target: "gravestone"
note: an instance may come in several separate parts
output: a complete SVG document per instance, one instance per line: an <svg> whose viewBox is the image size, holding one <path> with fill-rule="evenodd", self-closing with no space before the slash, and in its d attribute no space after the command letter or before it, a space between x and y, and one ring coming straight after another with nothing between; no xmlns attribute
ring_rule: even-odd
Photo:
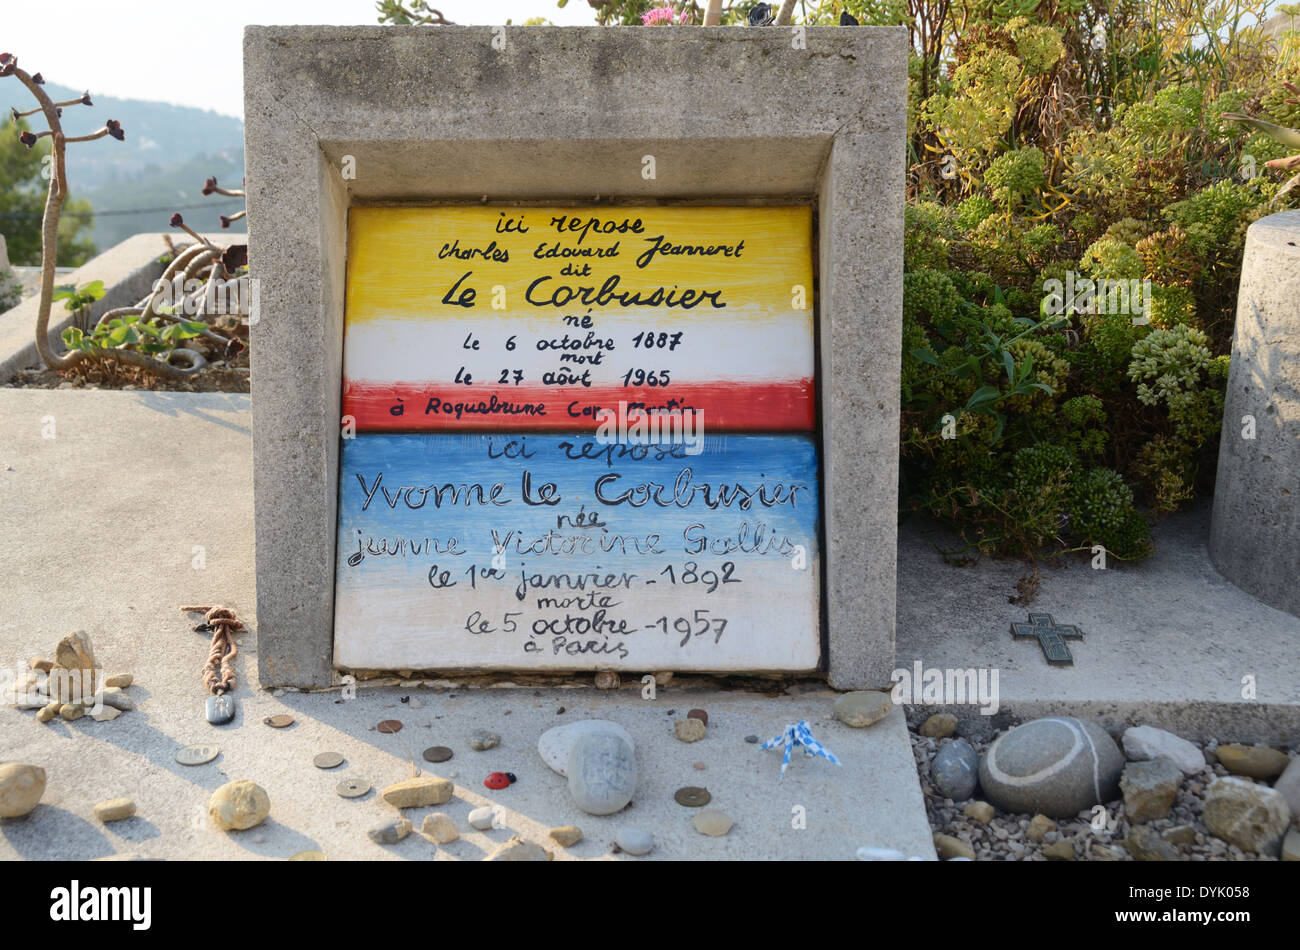
<svg viewBox="0 0 1300 950"><path fill-rule="evenodd" d="M839 688L885 686L892 670L906 35L903 29L248 28L244 39L251 269L261 283L261 318L252 330L259 657L264 685L328 686L340 670L465 670L807 672L823 668Z"/></svg>

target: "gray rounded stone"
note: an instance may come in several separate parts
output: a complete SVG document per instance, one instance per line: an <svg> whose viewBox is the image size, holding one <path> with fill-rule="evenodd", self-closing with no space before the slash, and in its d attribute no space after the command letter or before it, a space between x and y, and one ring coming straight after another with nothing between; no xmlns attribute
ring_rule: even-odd
<svg viewBox="0 0 1300 950"><path fill-rule="evenodd" d="M570 793L578 807L589 814L608 815L620 811L631 801L637 783L637 766L632 745L620 736L610 731L602 731L584 735L573 746L566 764Z"/></svg>
<svg viewBox="0 0 1300 950"><path fill-rule="evenodd" d="M566 769L569 756L575 744L584 736L605 732L615 734L622 738L635 750L635 744L630 734L619 724L606 720L579 720L546 730L539 739L537 747L538 753L548 767L562 776L567 775Z"/></svg>
<svg viewBox="0 0 1300 950"><path fill-rule="evenodd" d="M654 840L651 833L639 828L620 828L616 836L616 843L622 851L634 855L644 855L650 852L654 846Z"/></svg>
<svg viewBox="0 0 1300 950"><path fill-rule="evenodd" d="M470 745L473 750L480 751L486 751L496 747L500 744L501 738L499 734L484 730L478 730L472 736L470 740Z"/></svg>
<svg viewBox="0 0 1300 950"><path fill-rule="evenodd" d="M1068 818L1092 806L1115 799L1125 759L1113 739L1096 723L1071 717L1051 717L1025 723L998 738L984 755L979 765L979 781L987 799L1004 811Z"/></svg>
<svg viewBox="0 0 1300 950"><path fill-rule="evenodd" d="M940 747L931 764L931 775L933 783L942 794L956 802L965 801L973 796L978 780L979 756L965 739L956 739Z"/></svg>

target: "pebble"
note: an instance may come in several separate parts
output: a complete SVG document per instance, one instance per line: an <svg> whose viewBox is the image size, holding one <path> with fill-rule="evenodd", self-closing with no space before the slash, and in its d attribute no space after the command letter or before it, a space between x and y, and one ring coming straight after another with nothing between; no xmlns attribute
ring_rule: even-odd
<svg viewBox="0 0 1300 950"><path fill-rule="evenodd" d="M53 666L53 662L48 659L40 657L34 657L29 660L29 669L42 672L49 672Z"/></svg>
<svg viewBox="0 0 1300 950"><path fill-rule="evenodd" d="M1300 828L1292 827L1287 833L1281 847L1281 860L1288 862L1300 862Z"/></svg>
<svg viewBox="0 0 1300 950"><path fill-rule="evenodd" d="M688 743L698 741L704 738L707 732L706 724L698 719L688 718L674 721L674 735L680 741Z"/></svg>
<svg viewBox="0 0 1300 950"><path fill-rule="evenodd" d="M577 826L570 825L552 828L548 832L549 837L565 848L571 847L579 842L583 839L583 833Z"/></svg>
<svg viewBox="0 0 1300 950"><path fill-rule="evenodd" d="M64 703L59 710L59 715L65 720L70 721L74 721L84 715L85 707L80 704Z"/></svg>
<svg viewBox="0 0 1300 950"><path fill-rule="evenodd" d="M995 740L980 761L979 781L987 800L1004 811L1032 814L1040 813L1056 818L1070 818L1082 811L1115 798L1125 761L1124 756L1106 731L1097 723L1072 717L1049 717L1028 722L1011 730Z"/></svg>
<svg viewBox="0 0 1300 950"><path fill-rule="evenodd" d="M973 795L978 781L979 757L966 739L959 738L951 741L941 747L931 763L931 775L935 785L944 796L956 802L968 800Z"/></svg>
<svg viewBox="0 0 1300 950"><path fill-rule="evenodd" d="M1047 845L1042 848L1042 853L1048 860L1059 861L1071 861L1075 860L1075 850L1072 842L1066 840L1062 840Z"/></svg>
<svg viewBox="0 0 1300 950"><path fill-rule="evenodd" d="M964 806L963 813L968 817L982 824L987 824L992 821L995 813L993 806L986 802L979 801L971 802Z"/></svg>
<svg viewBox="0 0 1300 950"><path fill-rule="evenodd" d="M1165 830L1161 834L1163 838L1171 844L1178 845L1190 846L1196 843L1197 832L1192 825L1178 825Z"/></svg>
<svg viewBox="0 0 1300 950"><path fill-rule="evenodd" d="M478 830L487 830L493 827L494 819L493 809L489 806L483 806L469 811L467 820L472 827Z"/></svg>
<svg viewBox="0 0 1300 950"><path fill-rule="evenodd" d="M654 848L654 840L651 833L639 828L623 827L617 832L615 842L623 852L637 856L648 854Z"/></svg>
<svg viewBox="0 0 1300 950"><path fill-rule="evenodd" d="M734 820L723 811L711 808L705 808L695 814L692 823L695 829L702 834L715 837L727 834L734 824Z"/></svg>
<svg viewBox="0 0 1300 950"><path fill-rule="evenodd" d="M595 687L600 690L610 690L617 689L620 685L620 677L616 672L610 671L601 671L596 673L595 678Z"/></svg>
<svg viewBox="0 0 1300 950"><path fill-rule="evenodd" d="M1242 778L1226 777L1214 781L1207 789L1202 817L1210 833L1245 851L1276 856L1279 852L1281 840L1291 821L1290 810L1281 794L1275 790Z"/></svg>
<svg viewBox="0 0 1300 950"><path fill-rule="evenodd" d="M1294 818L1300 816L1300 758L1292 760L1281 775L1273 785L1274 789L1280 793L1286 801Z"/></svg>
<svg viewBox="0 0 1300 950"><path fill-rule="evenodd" d="M101 694L104 705L123 711L131 711L135 709L135 703L129 695L121 691L121 687L110 687L103 690Z"/></svg>
<svg viewBox="0 0 1300 950"><path fill-rule="evenodd" d="M385 802L397 808L413 808L444 804L451 799L454 787L452 782L435 776L418 776L389 785L382 791L381 796Z"/></svg>
<svg viewBox="0 0 1300 950"><path fill-rule="evenodd" d="M939 713L929 716L917 731L924 737L940 739L952 736L956 731L958 722L956 716L946 713Z"/></svg>
<svg viewBox="0 0 1300 950"><path fill-rule="evenodd" d="M60 699L67 702L78 697L79 690L84 696L94 692L97 665L92 643L86 631L77 631L60 639L56 647L54 664L53 668L86 672L78 677L51 677L52 699Z"/></svg>
<svg viewBox="0 0 1300 950"><path fill-rule="evenodd" d="M216 825L223 830L243 830L256 826L268 816L270 809L270 800L265 790L252 781L244 779L231 781L219 787L212 795L208 804L208 813Z"/></svg>
<svg viewBox="0 0 1300 950"><path fill-rule="evenodd" d="M886 691L855 691L842 694L836 700L833 706L834 717L846 725L857 728L867 727L887 717L894 706L891 693Z"/></svg>
<svg viewBox="0 0 1300 950"><path fill-rule="evenodd" d="M687 712L687 718L699 720L707 727L709 720L709 716L706 710L698 708L693 708Z"/></svg>
<svg viewBox="0 0 1300 950"><path fill-rule="evenodd" d="M1125 767L1120 783L1127 816L1131 822L1141 823L1165 818L1170 813L1183 778L1183 771L1168 757L1162 757L1147 761L1132 762Z"/></svg>
<svg viewBox="0 0 1300 950"><path fill-rule="evenodd" d="M473 750L480 751L486 751L496 747L500 744L501 738L499 734L484 730L480 730L473 733L470 740L470 745Z"/></svg>
<svg viewBox="0 0 1300 950"><path fill-rule="evenodd" d="M1056 830L1058 825L1045 815L1038 814L1028 823L1026 837L1033 842L1042 841L1047 834Z"/></svg>
<svg viewBox="0 0 1300 950"><path fill-rule="evenodd" d="M105 823L129 819L137 813L137 806L131 798L123 797L98 803L93 806L94 816L100 821Z"/></svg>
<svg viewBox="0 0 1300 950"><path fill-rule="evenodd" d="M514 836L499 845L491 852L482 859L486 861L548 861L552 859L552 855L536 843L528 842L518 836Z"/></svg>
<svg viewBox="0 0 1300 950"><path fill-rule="evenodd" d="M408 836L412 829L412 824L407 818L400 818L394 819L373 827L368 830L367 834L371 841L383 845L395 844Z"/></svg>
<svg viewBox="0 0 1300 950"><path fill-rule="evenodd" d="M1251 746L1238 744L1218 745L1216 752L1220 764L1231 773L1264 780L1270 780L1279 776L1287 768L1289 761L1286 755L1274 749L1264 746Z"/></svg>
<svg viewBox="0 0 1300 950"><path fill-rule="evenodd" d="M31 812L39 802L46 787L47 778L45 770L38 766L20 763L0 763L0 818L11 818L24 816Z"/></svg>
<svg viewBox="0 0 1300 950"><path fill-rule="evenodd" d="M572 747L566 767L570 793L575 804L585 812L595 815L613 814L625 808L635 794L638 772L633 746L611 730L583 735Z"/></svg>
<svg viewBox="0 0 1300 950"><path fill-rule="evenodd" d="M322 852L318 850L307 850L305 851L297 852L288 859L290 861L302 861L311 862L324 861L328 860L326 855Z"/></svg>
<svg viewBox="0 0 1300 950"><path fill-rule="evenodd" d="M100 722L105 721L111 721L122 715L122 710L110 706L106 706L98 712L91 713L92 720Z"/></svg>
<svg viewBox="0 0 1300 950"><path fill-rule="evenodd" d="M59 714L61 703L54 702L42 707L37 713L36 718L38 722L45 723L49 722Z"/></svg>
<svg viewBox="0 0 1300 950"><path fill-rule="evenodd" d="M696 770L707 770L707 764L702 761L697 761L693 763L693 768Z"/></svg>
<svg viewBox="0 0 1300 950"><path fill-rule="evenodd" d="M1171 843L1149 826L1145 825L1134 825L1129 830L1124 840L1125 848L1136 861L1174 861L1179 860L1178 852Z"/></svg>
<svg viewBox="0 0 1300 950"><path fill-rule="evenodd" d="M759 736L750 734L746 736L743 740L747 743L755 744L759 742Z"/></svg>
<svg viewBox="0 0 1300 950"><path fill-rule="evenodd" d="M459 838L459 832L454 821L448 815L439 812L428 815L424 818L421 828L421 833L439 844L451 843Z"/></svg>
<svg viewBox="0 0 1300 950"><path fill-rule="evenodd" d="M104 682L105 687L120 688L125 688L133 685L133 675L129 673L119 673L108 677Z"/></svg>
<svg viewBox="0 0 1300 950"><path fill-rule="evenodd" d="M934 845L941 860L950 860L958 858L963 858L974 861L975 853L971 845L956 837L944 834L935 834L933 838Z"/></svg>
<svg viewBox="0 0 1300 950"><path fill-rule="evenodd" d="M1138 726L1126 730L1122 737L1123 751L1129 759L1143 761L1163 757L1169 758L1186 774L1192 774L1200 771L1206 767L1206 757L1196 745L1169 732L1150 726Z"/></svg>
<svg viewBox="0 0 1300 950"><path fill-rule="evenodd" d="M211 724L218 725L228 723L233 720L235 713L235 706L233 698L226 693L219 696L215 695L208 697L205 706L205 714L207 721Z"/></svg>
<svg viewBox="0 0 1300 950"><path fill-rule="evenodd" d="M577 720L545 731L538 740L537 750L541 758L551 770L566 777L567 762L573 747L582 736L600 733L612 733L621 737L635 750L635 744L631 736L623 727L614 722L606 720Z"/></svg>

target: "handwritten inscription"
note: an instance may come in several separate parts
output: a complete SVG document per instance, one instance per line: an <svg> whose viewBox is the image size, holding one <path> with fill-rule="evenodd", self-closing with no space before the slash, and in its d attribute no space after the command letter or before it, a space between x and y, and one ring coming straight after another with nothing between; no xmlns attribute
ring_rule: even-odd
<svg viewBox="0 0 1300 950"><path fill-rule="evenodd" d="M359 431L568 429L623 401L635 412L700 412L717 430L811 431L814 425L811 212L807 207L712 207L591 210L555 208L359 208L351 210L344 373L344 412L355 419Z"/></svg>
<svg viewBox="0 0 1300 950"><path fill-rule="evenodd" d="M686 456L681 445L608 445L584 435L520 434L363 434L342 444L336 602L336 663L355 668L798 670L815 668L819 654L817 447L809 436L709 436L699 454Z"/></svg>

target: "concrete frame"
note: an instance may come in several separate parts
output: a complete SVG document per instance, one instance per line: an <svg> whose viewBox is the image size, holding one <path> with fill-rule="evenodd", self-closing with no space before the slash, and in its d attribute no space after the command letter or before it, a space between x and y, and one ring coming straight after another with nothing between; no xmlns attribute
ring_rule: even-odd
<svg viewBox="0 0 1300 950"><path fill-rule="evenodd" d="M260 319L251 330L259 670L263 686L329 687L334 681L332 642L347 210L353 203L563 201L809 200L817 210L819 383L824 509L823 663L836 689L886 687L894 664L896 541L907 45L906 28L837 28L248 27L244 39L246 150L251 272L260 282ZM641 177L645 155L655 157L656 179Z"/></svg>

